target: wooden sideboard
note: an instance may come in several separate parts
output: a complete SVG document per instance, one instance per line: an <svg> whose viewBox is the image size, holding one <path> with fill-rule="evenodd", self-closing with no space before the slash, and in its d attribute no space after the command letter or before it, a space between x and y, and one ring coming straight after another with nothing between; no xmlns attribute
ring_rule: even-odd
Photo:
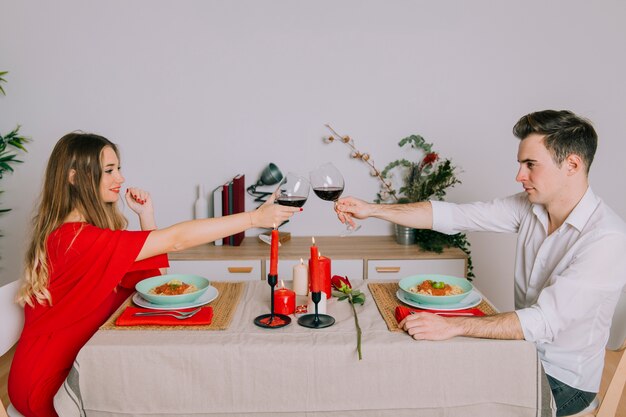
<svg viewBox="0 0 626 417"><path fill-rule="evenodd" d="M325 237L314 237L320 253L332 259L332 274L346 275L351 279L384 279L395 280L418 273L438 273L465 277L467 272L467 255L458 248L447 248L441 253L427 252L422 250L416 245L402 245L395 243L395 236L371 236ZM169 253L170 273L184 273L201 275L215 281L259 280L264 278L268 269L269 255L269 246L254 236L246 236L241 246L217 246L210 244L200 246L179 252ZM288 241L283 243L279 249L279 279L292 280L292 267L302 259L307 263L310 253L311 237L293 237Z"/></svg>

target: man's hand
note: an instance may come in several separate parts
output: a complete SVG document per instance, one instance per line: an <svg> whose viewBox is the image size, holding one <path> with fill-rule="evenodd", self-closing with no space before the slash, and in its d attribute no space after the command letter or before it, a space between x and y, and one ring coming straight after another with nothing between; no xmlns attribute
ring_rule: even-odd
<svg viewBox="0 0 626 417"><path fill-rule="evenodd" d="M410 314L403 320L399 323L399 327L406 331L411 336L416 340L445 340L457 336L462 335L462 331L455 325L454 320L427 312L417 312L419 313Z"/></svg>
<svg viewBox="0 0 626 417"><path fill-rule="evenodd" d="M357 226L353 220L353 217L359 219L364 219L370 217L372 214L374 205L353 197L346 197L338 200L335 205L335 210L339 219L343 223L348 223L353 227Z"/></svg>

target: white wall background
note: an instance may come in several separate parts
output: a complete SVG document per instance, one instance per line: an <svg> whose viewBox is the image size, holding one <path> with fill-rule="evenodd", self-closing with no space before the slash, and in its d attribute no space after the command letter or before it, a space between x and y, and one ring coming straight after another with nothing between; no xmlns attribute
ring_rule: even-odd
<svg viewBox="0 0 626 417"><path fill-rule="evenodd" d="M1 205L14 210L0 217L0 285L19 276L33 206L39 193L44 167L53 145L63 134L77 129L99 133L120 144L127 183L150 189L157 206L157 224L164 226L191 217L196 183L211 189L238 173L245 173L248 186L270 160L284 171L306 172L322 162L333 161L345 174L348 194L372 200L379 186L365 165L348 157L348 148L340 144L323 145L324 122L353 137L361 150L370 152L379 167L403 155L396 142L415 132L435 143L435 149L462 168L462 184L449 193L448 201L471 201L516 193L522 188L515 183L517 142L510 130L521 114L548 108L570 109L593 120L601 138L591 177L594 190L626 219L626 196L621 185L626 177L624 134L626 130L626 56L626 3L617 0L591 1L576 0L507 2L482 0L466 1L270 1L248 0L215 1L115 0L104 2L73 0L46 2L0 0L0 70L9 70L6 97L0 97L0 132L6 133L19 122L25 134L34 138L15 173L2 179ZM474 233L471 237L478 286L502 309L512 309L513 236ZM338 235L340 228L328 203L313 197L287 228L295 235ZM361 234L390 234L390 225L378 220L365 220Z"/></svg>

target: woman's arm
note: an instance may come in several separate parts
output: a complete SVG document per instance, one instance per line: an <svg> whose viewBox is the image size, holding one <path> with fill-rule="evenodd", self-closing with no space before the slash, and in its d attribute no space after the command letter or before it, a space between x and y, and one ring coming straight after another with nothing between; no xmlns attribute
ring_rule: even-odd
<svg viewBox="0 0 626 417"><path fill-rule="evenodd" d="M253 227L269 228L279 225L302 209L295 207L291 207L274 204L275 195L271 195L270 199L256 210L217 218L201 219L182 222L163 229L153 230L148 237L136 260L140 260L160 254L179 251L235 234Z"/></svg>

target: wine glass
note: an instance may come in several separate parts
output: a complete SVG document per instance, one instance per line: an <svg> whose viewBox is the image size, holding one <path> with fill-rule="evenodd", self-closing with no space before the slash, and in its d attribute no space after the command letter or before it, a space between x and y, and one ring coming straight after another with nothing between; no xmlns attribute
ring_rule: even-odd
<svg viewBox="0 0 626 417"><path fill-rule="evenodd" d="M340 171L331 163L326 163L313 170L310 174L310 179L313 190L318 197L327 201L333 201L335 204L343 192L345 184L344 179ZM339 235L342 236L346 236L360 229L360 225L353 226L346 222L346 230Z"/></svg>
<svg viewBox="0 0 626 417"><path fill-rule="evenodd" d="M298 174L291 172L289 172L279 184L276 202L281 205L295 207L302 207L307 200L310 189L310 184L307 178Z"/></svg>
<svg viewBox="0 0 626 417"><path fill-rule="evenodd" d="M307 178L301 175L289 171L279 184L275 203L285 206L298 207L302 207L305 203L307 201L310 190L310 184ZM259 235L259 239L269 245L271 242L269 235L265 234ZM287 223L289 220L285 221L277 227L279 227Z"/></svg>

